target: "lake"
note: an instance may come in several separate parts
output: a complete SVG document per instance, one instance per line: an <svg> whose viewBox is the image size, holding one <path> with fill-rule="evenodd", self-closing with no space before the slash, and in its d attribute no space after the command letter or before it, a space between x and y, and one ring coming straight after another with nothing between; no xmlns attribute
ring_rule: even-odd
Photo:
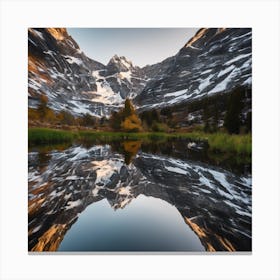
<svg viewBox="0 0 280 280"><path fill-rule="evenodd" d="M28 154L28 249L32 252L52 251L67 252L190 252L241 251L250 252L252 248L251 228L252 192L251 166L235 160L228 161L214 160L208 156L207 149L203 142L176 141L144 143L140 141L116 141L111 143L76 143L70 145L31 147Z"/></svg>

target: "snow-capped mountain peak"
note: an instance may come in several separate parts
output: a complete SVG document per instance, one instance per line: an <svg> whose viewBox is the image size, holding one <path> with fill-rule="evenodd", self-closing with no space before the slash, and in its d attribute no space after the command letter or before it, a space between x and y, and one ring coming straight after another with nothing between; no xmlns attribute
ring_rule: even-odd
<svg viewBox="0 0 280 280"><path fill-rule="evenodd" d="M126 98L132 98L138 109L144 110L172 106L176 104L202 98L215 94L226 93L238 86L251 87L251 67L252 61L251 52L252 30L248 28L202 28L184 46L176 55L156 64L146 66L142 68L135 66L126 57L114 55L106 66L87 57L81 50L76 42L67 32L66 28L28 28L28 85L29 107L37 107L40 95L47 95L49 102L49 106L56 111L65 110L76 116L87 113L98 117L109 116L113 110L123 105Z"/></svg>
<svg viewBox="0 0 280 280"><path fill-rule="evenodd" d="M110 60L108 64L107 63L107 67L110 73L113 74L111 73L123 72L131 70L133 67L134 69L132 62L126 59L126 57L122 56L114 55Z"/></svg>

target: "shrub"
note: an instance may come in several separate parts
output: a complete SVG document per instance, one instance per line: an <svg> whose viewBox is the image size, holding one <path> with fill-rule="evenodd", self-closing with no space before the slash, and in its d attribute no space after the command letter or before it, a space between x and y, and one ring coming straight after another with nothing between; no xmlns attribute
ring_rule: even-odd
<svg viewBox="0 0 280 280"><path fill-rule="evenodd" d="M166 124L155 122L153 122L152 126L152 130L156 132L166 132L170 129L169 128Z"/></svg>

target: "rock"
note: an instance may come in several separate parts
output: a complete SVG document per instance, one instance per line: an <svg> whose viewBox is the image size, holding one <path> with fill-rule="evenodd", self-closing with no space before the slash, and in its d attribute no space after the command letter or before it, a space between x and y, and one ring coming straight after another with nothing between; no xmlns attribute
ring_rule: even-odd
<svg viewBox="0 0 280 280"><path fill-rule="evenodd" d="M120 170L120 178L121 182L127 181L125 180L127 179L129 174L126 166L122 166Z"/></svg>
<svg viewBox="0 0 280 280"><path fill-rule="evenodd" d="M113 174L110 178L108 183L106 185L107 188L114 189L119 181L120 179L120 175L117 173L113 173Z"/></svg>
<svg viewBox="0 0 280 280"><path fill-rule="evenodd" d="M146 110L150 108L158 108L170 106L184 102L219 93L228 92L238 86L243 85L251 87L252 43L252 30L249 28L228 28L222 30L218 28L211 28L207 29L201 29L168 63L163 72L157 79L153 79L148 82L144 89L135 99L136 104Z"/></svg>
<svg viewBox="0 0 280 280"><path fill-rule="evenodd" d="M187 146L189 148L187 149L192 149L196 147L198 145L194 142L189 142Z"/></svg>

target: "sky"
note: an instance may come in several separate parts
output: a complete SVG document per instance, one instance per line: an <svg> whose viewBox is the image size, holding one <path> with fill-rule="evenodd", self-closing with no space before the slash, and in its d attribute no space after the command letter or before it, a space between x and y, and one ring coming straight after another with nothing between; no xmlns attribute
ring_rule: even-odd
<svg viewBox="0 0 280 280"><path fill-rule="evenodd" d="M168 57L176 54L193 35L197 32L198 28L67 28L67 31L78 44L83 52L89 57L104 64L107 64L113 55L124 56L135 65L142 67L148 64L153 64L161 61Z"/></svg>

